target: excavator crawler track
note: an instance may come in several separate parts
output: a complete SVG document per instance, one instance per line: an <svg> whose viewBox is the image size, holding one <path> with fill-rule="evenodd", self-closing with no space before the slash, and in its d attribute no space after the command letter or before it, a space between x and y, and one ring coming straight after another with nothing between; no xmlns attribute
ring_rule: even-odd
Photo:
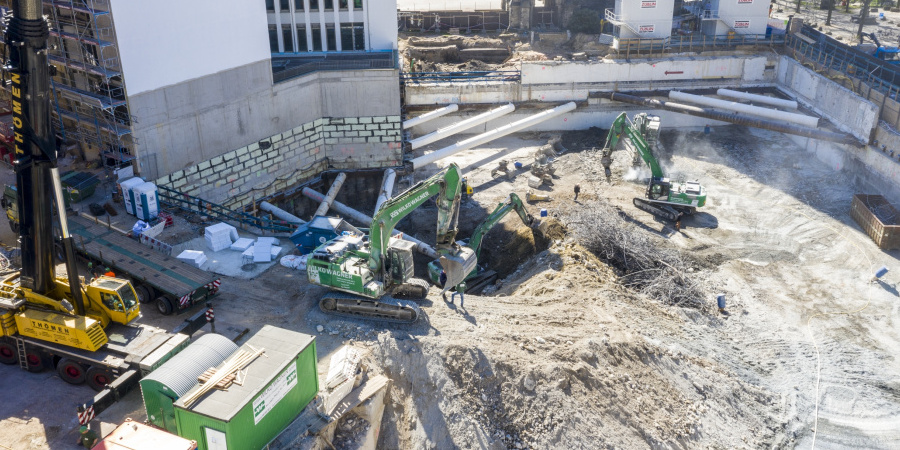
<svg viewBox="0 0 900 450"><path fill-rule="evenodd" d="M417 304L411 301L399 300L386 296L376 300L338 291L330 291L319 302L320 310L327 314L353 318L358 318L396 323L410 324L416 322L421 313L420 309Z"/></svg>
<svg viewBox="0 0 900 450"><path fill-rule="evenodd" d="M675 222L679 222L683 214L683 213L664 203L640 198L634 198L633 201L634 206L655 216L660 217Z"/></svg>
<svg viewBox="0 0 900 450"><path fill-rule="evenodd" d="M412 278L406 283L394 289L393 296L398 298L414 300L420 300L426 298L430 287L430 284L425 280L416 278Z"/></svg>

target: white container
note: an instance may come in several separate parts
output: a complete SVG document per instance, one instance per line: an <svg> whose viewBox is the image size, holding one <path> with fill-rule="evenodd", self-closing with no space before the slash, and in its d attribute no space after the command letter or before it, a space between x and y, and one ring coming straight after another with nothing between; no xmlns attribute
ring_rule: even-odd
<svg viewBox="0 0 900 450"><path fill-rule="evenodd" d="M134 206L135 214L139 219L147 221L154 219L158 216L158 190L156 185L151 182L146 182L133 188L132 191L134 194L135 202Z"/></svg>
<svg viewBox="0 0 900 450"><path fill-rule="evenodd" d="M738 1L732 0L710 0L710 7L713 11L717 11L720 24L717 28L717 35L726 34L731 31L738 35L747 34L764 35L768 24L768 10L770 2L762 0L742 0Z"/></svg>
<svg viewBox="0 0 900 450"><path fill-rule="evenodd" d="M674 0L616 0L614 11L616 21L621 21L625 25L620 27L620 39L658 39L670 37L673 23Z"/></svg>
<svg viewBox="0 0 900 450"><path fill-rule="evenodd" d="M135 208L135 200L133 192L133 188L145 183L145 180L139 177L134 177L125 180L119 183L123 196L127 214L136 215Z"/></svg>

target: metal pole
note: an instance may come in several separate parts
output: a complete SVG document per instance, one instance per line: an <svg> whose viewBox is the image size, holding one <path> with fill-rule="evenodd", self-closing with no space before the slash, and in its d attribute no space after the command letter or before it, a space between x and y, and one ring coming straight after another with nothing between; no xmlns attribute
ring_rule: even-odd
<svg viewBox="0 0 900 450"><path fill-rule="evenodd" d="M330 206L343 184L347 177L344 172L338 174L327 194L315 212L313 216L322 216L326 215Z"/></svg>

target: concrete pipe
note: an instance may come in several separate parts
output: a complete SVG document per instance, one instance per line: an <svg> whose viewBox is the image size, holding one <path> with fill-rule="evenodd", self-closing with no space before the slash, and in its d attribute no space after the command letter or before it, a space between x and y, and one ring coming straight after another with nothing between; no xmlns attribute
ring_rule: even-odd
<svg viewBox="0 0 900 450"><path fill-rule="evenodd" d="M370 227L374 219L338 201L333 201L331 208L356 222L362 226ZM415 243L417 251L433 259L438 259L439 255L432 247L422 241L395 229L391 236L396 236L402 233L402 239ZM302 194L312 199L320 202L324 200L324 195L310 188L306 187L302 189Z"/></svg>
<svg viewBox="0 0 900 450"><path fill-rule="evenodd" d="M760 128L827 141L845 144L858 145L858 141L851 135L801 127L780 122L766 121L761 119L709 110L695 106L685 105L659 100L645 98L613 92L605 94L605 97L616 101L665 110L742 125Z"/></svg>
<svg viewBox="0 0 900 450"><path fill-rule="evenodd" d="M384 178L380 193L376 201L376 204L374 210L377 213L383 204L385 202L391 198L396 176L396 171L393 169L387 169L384 174Z"/></svg>
<svg viewBox="0 0 900 450"><path fill-rule="evenodd" d="M701 96L675 91L669 92L669 98L727 110L739 113L758 116L764 118L789 122L813 128L817 128L819 119L814 117L795 113L791 113L767 108L758 107L730 101Z"/></svg>
<svg viewBox="0 0 900 450"><path fill-rule="evenodd" d="M452 104L445 107L429 112L417 117L406 120L402 124L402 129L408 129L421 124L445 115L454 112L458 110L458 104Z"/></svg>
<svg viewBox="0 0 900 450"><path fill-rule="evenodd" d="M509 113L515 111L515 105L508 104L501 107L496 108L476 116L439 129L429 134L410 140L411 148L414 150L436 141L453 135Z"/></svg>
<svg viewBox="0 0 900 450"><path fill-rule="evenodd" d="M337 175L331 187L323 200L315 212L313 216L325 216L327 213L332 203L347 177L345 173L342 172Z"/></svg>
<svg viewBox="0 0 900 450"><path fill-rule="evenodd" d="M299 225L305 224L306 222L298 217L293 215L286 211L268 202L262 201L259 205L260 209L269 212L276 217L282 220L289 222L295 223Z"/></svg>
<svg viewBox="0 0 900 450"><path fill-rule="evenodd" d="M577 107L576 102L570 102L552 109L543 111L531 116L473 137L436 151L411 160L413 169L418 169L428 164L450 156L467 149L489 142L493 140L524 129L571 111Z"/></svg>
<svg viewBox="0 0 900 450"><path fill-rule="evenodd" d="M720 96L750 101L752 102L766 104L778 107L795 110L798 109L798 102L791 100L786 100L767 96L748 93L726 89L718 89L716 94Z"/></svg>

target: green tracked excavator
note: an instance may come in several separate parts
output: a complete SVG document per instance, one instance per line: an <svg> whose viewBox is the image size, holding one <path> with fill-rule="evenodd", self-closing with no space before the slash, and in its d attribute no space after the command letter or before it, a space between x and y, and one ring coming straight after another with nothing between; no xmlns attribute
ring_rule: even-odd
<svg viewBox="0 0 900 450"><path fill-rule="evenodd" d="M505 201L499 203L492 213L487 216L482 223L477 226L466 244L470 248L475 252L475 256L480 260L480 256L483 240L487 233L509 213L515 211L525 225L533 229L539 227L540 221L527 212L522 201L518 195L512 192ZM496 279L497 273L492 270L488 270L478 266L466 275L464 280L467 285L467 291L476 291ZM431 281L440 287L440 274L443 269L440 260L434 260L428 264L428 274ZM454 286L448 283L444 285Z"/></svg>
<svg viewBox="0 0 900 450"><path fill-rule="evenodd" d="M396 224L435 195L438 212L436 250L440 256L441 264L448 276L448 287L462 282L477 265L476 253L470 248L458 245L455 240L461 193L461 169L454 163L441 171L388 201L376 212L367 235L348 231L316 248L307 260L307 275L311 283L333 289L320 300L319 307L325 313L350 317L374 319L392 322L409 323L415 322L421 313L415 302L394 298L394 296L420 299L426 297L429 287L428 281L414 278L413 243L390 236Z"/></svg>
<svg viewBox="0 0 900 450"><path fill-rule="evenodd" d="M707 195L704 189L698 181L690 181L679 183L666 178L660 165L652 153L652 144L658 141L660 122L658 117L642 113L636 114L631 121L623 111L615 120L610 128L606 142L601 154L601 163L605 168L607 180L610 176L611 155L623 135L628 138L637 154L651 169L651 177L644 198L634 198L633 203L636 207L655 216L672 221L679 230L683 215L693 215L697 209L705 205Z"/></svg>

